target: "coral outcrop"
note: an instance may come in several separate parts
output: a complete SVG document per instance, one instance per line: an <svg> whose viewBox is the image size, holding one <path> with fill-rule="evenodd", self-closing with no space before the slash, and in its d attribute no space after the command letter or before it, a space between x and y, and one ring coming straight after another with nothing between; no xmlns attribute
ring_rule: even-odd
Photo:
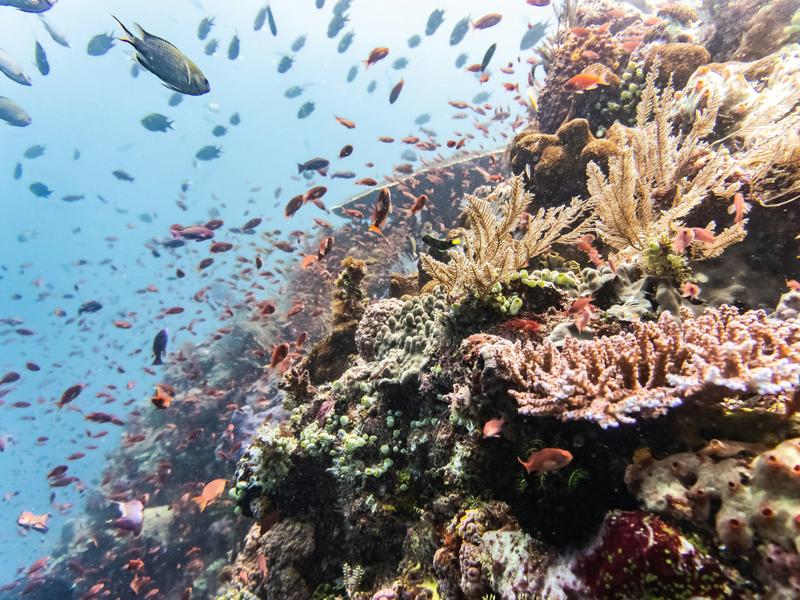
<svg viewBox="0 0 800 600"><path fill-rule="evenodd" d="M711 402L735 396L743 400L757 397L760 407L770 407L775 401L775 397L790 393L800 386L800 323L772 321L761 311L739 314L735 308L723 307L694 318L685 310L680 322L665 311L657 323L633 323L633 332L583 341L567 338L561 349L546 341L541 344L512 342L496 337L469 338L465 343L477 358L476 365L481 388L508 387L521 415L555 417L564 421L585 420L607 427L663 415L671 408L687 402Z"/></svg>
<svg viewBox="0 0 800 600"><path fill-rule="evenodd" d="M586 192L585 179L581 177L575 177L575 173L584 173L589 162L595 162L605 170L608 166L610 157L618 155L619 149L612 139L596 139L591 133L586 119L575 119L562 124L554 135L530 131L525 131L515 136L509 148L509 158L512 171L517 175L525 177L526 189L532 193L541 206L559 206L569 203L575 196L584 196Z"/></svg>

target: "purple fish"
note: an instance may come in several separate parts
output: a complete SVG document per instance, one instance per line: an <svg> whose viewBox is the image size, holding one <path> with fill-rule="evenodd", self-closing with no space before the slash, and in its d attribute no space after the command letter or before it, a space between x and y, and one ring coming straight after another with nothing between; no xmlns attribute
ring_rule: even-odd
<svg viewBox="0 0 800 600"><path fill-rule="evenodd" d="M116 502L121 516L113 522L120 529L132 532L137 535L141 532L143 521L143 514L144 506L139 500L135 499L124 502Z"/></svg>

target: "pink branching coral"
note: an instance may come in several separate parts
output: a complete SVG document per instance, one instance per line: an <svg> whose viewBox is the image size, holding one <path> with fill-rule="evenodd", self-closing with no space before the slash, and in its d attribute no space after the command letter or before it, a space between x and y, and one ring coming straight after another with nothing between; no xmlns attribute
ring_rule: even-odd
<svg viewBox="0 0 800 600"><path fill-rule="evenodd" d="M794 319L782 322L767 317L763 311L749 311L741 315L736 308L725 306L709 310L697 318L683 311L680 322L665 311L657 322L635 323L632 332L585 341L568 338L561 349L546 341L542 344L516 343L497 337L483 340L477 353L482 359L481 385L484 390L500 383L516 401L520 415L557 417L563 421L580 420L593 421L604 428L635 422L636 417L654 418L687 401L718 401L726 398L741 399L758 397L758 406L772 406L779 397L800 388L800 321Z"/></svg>

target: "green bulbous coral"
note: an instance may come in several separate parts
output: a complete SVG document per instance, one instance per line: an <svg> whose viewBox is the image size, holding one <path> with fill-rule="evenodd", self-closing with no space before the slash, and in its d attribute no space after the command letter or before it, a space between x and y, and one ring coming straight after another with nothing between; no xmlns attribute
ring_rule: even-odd
<svg viewBox="0 0 800 600"><path fill-rule="evenodd" d="M659 238L648 243L641 254L640 265L644 274L663 279L668 279L679 285L693 280L693 274L685 255L677 253L672 249L672 244L667 235L663 235Z"/></svg>

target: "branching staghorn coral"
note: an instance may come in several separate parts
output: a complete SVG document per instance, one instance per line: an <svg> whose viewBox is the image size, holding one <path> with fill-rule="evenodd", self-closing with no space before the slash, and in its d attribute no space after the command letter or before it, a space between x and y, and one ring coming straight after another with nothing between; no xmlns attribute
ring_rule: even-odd
<svg viewBox="0 0 800 600"><path fill-rule="evenodd" d="M450 259L446 264L426 255L421 256L423 268L452 296L471 293L479 297L487 295L496 283L507 283L513 273L527 265L530 259L545 252L555 243L568 243L586 233L591 228L591 216L580 223L569 233L561 233L576 222L592 204L574 199L569 205L539 210L528 218L522 237L515 237L514 233L533 197L525 192L522 177L515 177L510 180L507 193L498 187L486 200L468 194L466 212L470 227L464 232L461 245L448 251Z"/></svg>
<svg viewBox="0 0 800 600"><path fill-rule="evenodd" d="M698 114L689 133L675 132L673 117L675 110L675 95L671 84L659 93L655 85L657 73L654 68L647 77L641 100L637 108L637 125L629 129L615 124L611 133L619 140L620 156L609 158L609 177L605 175L597 163L587 165L587 187L598 216L597 230L603 240L616 251L618 259L626 260L639 257L649 244L674 228L681 227L684 219L710 195L728 199L736 192L738 184L727 181L736 173L736 164L725 150L712 150L704 138L713 131L720 99L712 96L704 110ZM717 236L718 243L710 247L694 244L692 258L699 260L719 255L728 246L745 238L743 221L726 229Z"/></svg>
<svg viewBox="0 0 800 600"><path fill-rule="evenodd" d="M741 314L734 307L724 306L719 309L709 309L700 317L692 317L689 310L682 311L679 322L666 310L657 322L634 322L632 332L585 341L567 338L562 349L547 341L540 344L513 342L494 336L465 340L467 347L478 345L471 355L479 357L481 389L495 389L499 382L517 402L519 414L556 417L563 421L584 420L595 422L604 428L633 423L638 417L651 418L663 415L671 408L688 401L711 402L727 399L749 399L759 396L758 406L770 406L800 387L800 320L778 321L767 317L763 311L751 311Z"/></svg>

